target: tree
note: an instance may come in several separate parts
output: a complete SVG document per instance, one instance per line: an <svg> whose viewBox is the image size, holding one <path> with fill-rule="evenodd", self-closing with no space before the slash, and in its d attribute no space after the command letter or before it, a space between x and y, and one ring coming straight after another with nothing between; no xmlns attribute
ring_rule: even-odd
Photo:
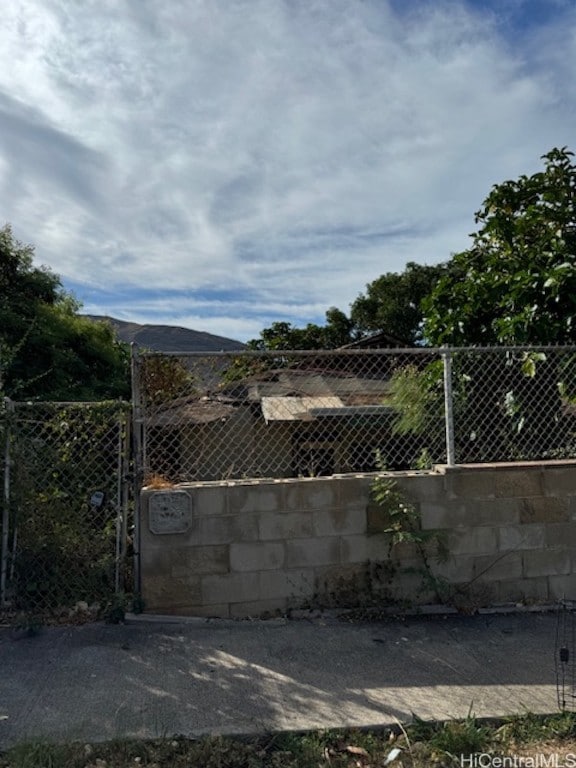
<svg viewBox="0 0 576 768"><path fill-rule="evenodd" d="M431 345L527 344L572 343L576 338L576 167L572 160L574 154L565 148L552 150L544 156L544 171L495 185L474 218L480 229L471 235L472 247L452 257L453 269L443 276L425 303L425 338Z"/></svg>
<svg viewBox="0 0 576 768"><path fill-rule="evenodd" d="M430 266L409 262L402 273L387 272L367 285L365 293L358 296L351 306L351 319L355 330L360 336L376 332L383 332L404 342L408 347L422 341L423 301L432 291L443 276L453 267L445 264Z"/></svg>
<svg viewBox="0 0 576 768"><path fill-rule="evenodd" d="M424 336L431 345L474 346L505 345L541 345L574 343L576 334L576 170L570 150L557 148L544 155L544 171L495 185L474 218L479 227L471 236L473 245L452 258L455 269L445 274L425 302ZM459 461L498 460L505 458L545 458L565 452L573 430L568 404L576 389L574 356L552 349L484 352L456 350L453 355L453 385L455 400L457 454Z"/></svg>
<svg viewBox="0 0 576 768"><path fill-rule="evenodd" d="M271 326L262 330L259 339L255 339L248 342L248 347L254 350L296 350L335 349L345 345L354 340L354 324L343 312L335 307L331 307L326 313L326 325L322 326L310 323L303 328L298 328L287 322L273 322Z"/></svg>
<svg viewBox="0 0 576 768"><path fill-rule="evenodd" d="M326 325L309 324L303 328L298 328L287 322L275 322L260 333L260 338L248 342L248 346L255 350L336 349L371 334L383 333L407 346L422 343L423 303L444 275L459 272L459 267L451 262L430 266L409 262L402 273L385 273L367 285L365 293L361 293L352 304L350 316L333 306L326 313Z"/></svg>
<svg viewBox="0 0 576 768"><path fill-rule="evenodd" d="M0 230L0 391L15 399L63 400L97 400L127 396L129 392L129 356L126 346L116 341L113 330L106 323L96 323L78 314L79 304L72 296L64 291L59 277L46 267L36 267L33 262L34 248L16 241L9 225L7 225Z"/></svg>

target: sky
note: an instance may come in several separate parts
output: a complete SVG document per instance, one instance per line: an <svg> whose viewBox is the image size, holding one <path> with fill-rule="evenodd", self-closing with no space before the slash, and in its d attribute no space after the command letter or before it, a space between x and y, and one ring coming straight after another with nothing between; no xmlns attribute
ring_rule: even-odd
<svg viewBox="0 0 576 768"><path fill-rule="evenodd" d="M367 284L385 272L401 272L409 260L433 265L468 247L474 216L493 184L541 169L541 156L555 146L576 149L576 0L11 0L3 5L0 29L0 226L9 222L18 240L35 245L37 263L48 265L83 304L85 312L139 322L178 325L242 340L257 337L261 329L280 319L298 325L321 321L331 305L346 310Z"/></svg>

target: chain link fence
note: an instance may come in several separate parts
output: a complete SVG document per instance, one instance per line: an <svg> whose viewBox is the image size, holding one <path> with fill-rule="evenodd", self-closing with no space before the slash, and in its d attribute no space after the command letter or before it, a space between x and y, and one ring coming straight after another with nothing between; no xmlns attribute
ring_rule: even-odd
<svg viewBox="0 0 576 768"><path fill-rule="evenodd" d="M5 400L0 410L0 452L2 456L2 501L0 521L0 610L67 614L80 604L102 608L122 591L132 592L139 575L132 570L130 532L133 501L129 498L132 485L246 478L308 477L380 470L426 469L435 464L517 461L576 458L576 347L349 350L336 351L199 354L178 355L134 352L132 413L127 403L21 403Z"/></svg>
<svg viewBox="0 0 576 768"><path fill-rule="evenodd" d="M540 348L510 347L511 348L455 349L450 352L452 396L451 402L454 437L454 462L461 463L500 462L576 458L576 347L544 347Z"/></svg>
<svg viewBox="0 0 576 768"><path fill-rule="evenodd" d="M520 461L576 457L576 347L500 348L345 350L326 352L259 352L183 355L135 352L133 360L134 408L139 435L138 464L144 480L149 483L328 475L379 470L427 469L434 464Z"/></svg>
<svg viewBox="0 0 576 768"><path fill-rule="evenodd" d="M6 612L69 617L74 614L99 615L119 592L131 588L131 564L128 556L130 437L130 409L128 404L116 402L98 403L27 403L5 400L0 416L0 443L3 454L3 492L0 570L0 609Z"/></svg>
<svg viewBox="0 0 576 768"><path fill-rule="evenodd" d="M387 352L368 350L344 350L332 352L245 353L171 355L137 354L134 369L136 419L142 430L140 461L146 482L167 480L173 482L243 478L316 476L430 465L446 460L442 403L432 403L432 395L417 399L423 385L420 379L440 370L439 393L441 397L442 362L436 351ZM412 396L416 397L412 415L419 422L419 430L398 429L394 398Z"/></svg>

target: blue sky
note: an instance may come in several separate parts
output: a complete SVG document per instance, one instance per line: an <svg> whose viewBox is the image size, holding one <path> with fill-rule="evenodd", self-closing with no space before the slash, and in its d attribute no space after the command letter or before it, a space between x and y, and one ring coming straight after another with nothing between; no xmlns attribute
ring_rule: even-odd
<svg viewBox="0 0 576 768"><path fill-rule="evenodd" d="M408 260L433 264L466 247L475 212L493 184L540 168L540 156L556 145L576 149L576 0L149 0L10 0L3 9L0 35L0 223L10 222L18 239L36 246L37 261L51 266L90 312L141 322L177 324L241 339L251 338L273 321L319 322L332 304L345 310L367 284L385 271L401 271Z"/></svg>

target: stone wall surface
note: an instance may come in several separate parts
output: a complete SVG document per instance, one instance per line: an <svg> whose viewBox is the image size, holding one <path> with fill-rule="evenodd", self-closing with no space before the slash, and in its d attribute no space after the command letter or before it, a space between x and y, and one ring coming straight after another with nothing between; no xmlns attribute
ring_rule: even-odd
<svg viewBox="0 0 576 768"><path fill-rule="evenodd" d="M200 482L159 490L143 488L140 507L140 541L142 596L149 612L200 616L243 617L278 612L309 605L348 605L399 600L421 603L438 601L438 594L422 584L418 554L409 542L395 547L391 555L383 533L383 512L370 498L374 474L305 479ZM549 601L576 596L576 462L543 462L523 464L468 465L423 472L390 473L407 498L418 507L424 531L440 531L448 546L448 559L441 563L431 560L433 571L453 597L479 605L526 601Z"/></svg>

